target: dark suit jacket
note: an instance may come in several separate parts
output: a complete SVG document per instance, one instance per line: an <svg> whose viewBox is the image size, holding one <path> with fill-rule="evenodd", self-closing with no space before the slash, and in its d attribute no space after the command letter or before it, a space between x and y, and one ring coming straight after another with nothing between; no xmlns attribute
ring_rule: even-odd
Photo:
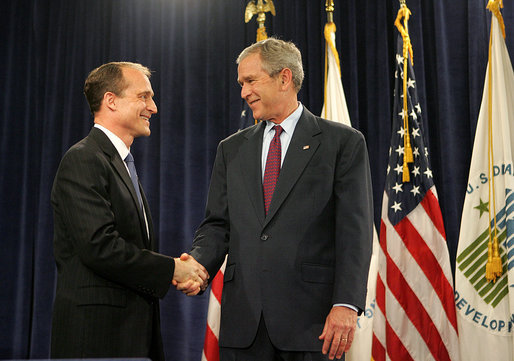
<svg viewBox="0 0 514 361"><path fill-rule="evenodd" d="M58 274L52 324L52 336L51 355L56 358L95 357L151 357L157 360L164 360L160 331L158 298L167 294L174 271L174 262L172 258L155 253L156 248L150 211L142 188L140 188L148 221L150 235L148 238L142 212L135 191L123 161L107 136L99 129L93 128L88 136L68 150L62 159L54 181L51 197L54 213L54 251Z"/></svg>
<svg viewBox="0 0 514 361"><path fill-rule="evenodd" d="M228 258L224 279L220 336L220 345L226 347L248 347L253 340L262 313L272 342L278 349L294 351L320 351L322 344L318 339L331 308L335 303L349 303L362 310L365 306L367 279L371 251L373 214L370 172L365 141L361 133L349 127L316 117L305 108L298 122L285 157L268 215L265 218L262 184L261 155L264 123L245 129L231 136L220 143L214 165L206 210L206 216L196 233L191 254L208 269L209 274L215 275L228 252Z"/></svg>

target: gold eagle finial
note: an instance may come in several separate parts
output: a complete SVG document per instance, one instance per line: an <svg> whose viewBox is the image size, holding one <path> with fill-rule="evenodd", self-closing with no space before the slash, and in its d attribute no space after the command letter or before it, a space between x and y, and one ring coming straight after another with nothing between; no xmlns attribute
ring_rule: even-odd
<svg viewBox="0 0 514 361"><path fill-rule="evenodd" d="M257 21L261 26L261 19L263 25L265 18L265 12L271 12L271 14L275 16L275 8L272 0L257 0L251 0L247 5L245 11L245 23L249 22L256 13L257 15Z"/></svg>
<svg viewBox="0 0 514 361"><path fill-rule="evenodd" d="M272 15L275 16L275 8L272 0L264 0L265 2L264 4L262 0L251 0L247 5L245 11L245 23L247 23L252 19L253 15L257 14L257 21L258 25L257 34L257 41L267 39L266 29L264 25L266 12L271 12Z"/></svg>

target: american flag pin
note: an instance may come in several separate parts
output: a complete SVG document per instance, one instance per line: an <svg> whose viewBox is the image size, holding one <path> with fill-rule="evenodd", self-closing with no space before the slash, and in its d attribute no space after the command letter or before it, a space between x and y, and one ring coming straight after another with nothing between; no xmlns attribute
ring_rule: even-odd
<svg viewBox="0 0 514 361"><path fill-rule="evenodd" d="M303 145L303 150L306 150L310 148L310 145L305 145L304 147Z"/></svg>

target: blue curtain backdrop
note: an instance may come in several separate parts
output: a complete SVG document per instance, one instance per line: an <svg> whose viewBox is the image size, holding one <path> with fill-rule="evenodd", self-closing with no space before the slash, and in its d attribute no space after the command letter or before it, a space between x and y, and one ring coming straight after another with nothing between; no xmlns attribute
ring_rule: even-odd
<svg viewBox="0 0 514 361"><path fill-rule="evenodd" d="M105 62L123 60L141 62L154 70L152 80L159 112L152 120L150 137L136 140L133 151L158 232L161 253L175 256L190 248L193 233L202 218L212 163L217 143L238 129L242 107L235 60L240 51L255 40L256 23L244 24L245 0L19 0L3 2L0 26L0 219L0 358L46 358L49 354L50 324L56 272L52 252L53 225L49 195L54 175L61 157L68 148L87 134L93 123L82 93L83 82L89 71ZM460 219L486 67L490 13L485 10L486 0L407 0L412 16L409 27L414 49L414 62L418 91L424 113L424 135L430 148L435 181L439 194L452 262L456 252ZM393 24L399 5L398 0L336 0L337 47L341 58L343 84L353 125L364 133L368 142L373 177L376 222L379 217L390 140L395 39L398 34ZM323 85L325 0L274 0L277 16L267 20L268 33L296 42L303 54L306 79L299 98L313 112L319 114L322 106ZM163 335L168 360L200 360L208 299L207 294L190 299L172 289L161 303ZM507 47L514 53L514 5L506 0L504 14L507 31Z"/></svg>

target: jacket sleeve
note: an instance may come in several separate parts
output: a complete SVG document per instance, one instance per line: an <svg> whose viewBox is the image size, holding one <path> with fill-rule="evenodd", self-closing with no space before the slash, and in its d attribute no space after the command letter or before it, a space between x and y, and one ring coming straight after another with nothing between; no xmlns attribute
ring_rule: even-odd
<svg viewBox="0 0 514 361"><path fill-rule="evenodd" d="M54 250L58 268L67 264L69 258L78 257L83 265L96 274L108 280L154 297L163 297L169 289L174 270L174 260L170 257L145 249L140 225L138 221L137 210L133 204L129 192L106 155L85 146L71 148L63 157L54 182L51 198L54 211L57 232L54 238Z"/></svg>
<svg viewBox="0 0 514 361"><path fill-rule="evenodd" d="M352 129L352 134L340 148L335 174L334 187L334 193L336 204L335 217L336 231L336 252L338 256L335 273L336 277L333 299L334 303L346 303L356 306L361 312L365 307L368 273L371 255L373 231L373 207L371 177L366 143L362 134Z"/></svg>
<svg viewBox="0 0 514 361"><path fill-rule="evenodd" d="M226 168L223 145L222 141L218 147L212 173L207 202L205 217L195 234L191 253L195 259L205 267L211 276L211 281L221 266L228 251L228 247L230 227L228 207L227 190Z"/></svg>

